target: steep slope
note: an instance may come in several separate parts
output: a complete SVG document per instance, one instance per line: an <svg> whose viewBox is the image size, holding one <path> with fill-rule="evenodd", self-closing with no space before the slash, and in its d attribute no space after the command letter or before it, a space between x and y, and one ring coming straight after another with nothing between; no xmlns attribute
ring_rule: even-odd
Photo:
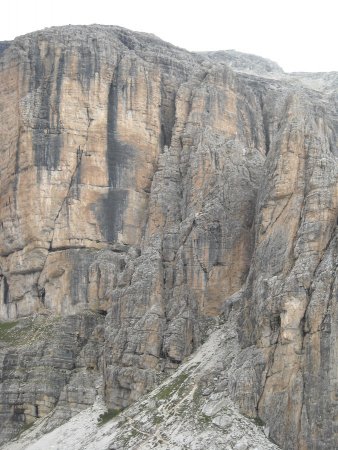
<svg viewBox="0 0 338 450"><path fill-rule="evenodd" d="M253 56L232 52L189 53L148 35L108 26L73 27L69 26L33 33L1 46L0 69L1 160L0 199L0 320L16 322L2 325L0 417L0 437L6 441L41 415L50 417L43 430L50 430L94 402L101 394L109 408L125 408L157 385L205 340L223 315L226 329L236 326L237 351L223 368L228 401L234 400L244 415L264 420L274 441L285 449L331 449L337 441L337 321L335 261L336 257L337 190L338 74L285 74L276 64Z"/></svg>
<svg viewBox="0 0 338 450"><path fill-rule="evenodd" d="M266 438L267 429L262 422L251 420L241 415L229 397L226 387L227 369L239 349L234 327L221 327L210 336L204 345L170 377L151 393L117 415L105 425L100 425L100 418L104 410L104 404L99 395L94 406L83 411L64 425L47 434L43 434L48 417L39 420L34 428L26 432L16 441L3 447L6 450L42 450L49 448L62 450L66 448L95 450L112 448L116 449L165 449L169 450L187 448L205 450L203 449L270 450L279 448Z"/></svg>

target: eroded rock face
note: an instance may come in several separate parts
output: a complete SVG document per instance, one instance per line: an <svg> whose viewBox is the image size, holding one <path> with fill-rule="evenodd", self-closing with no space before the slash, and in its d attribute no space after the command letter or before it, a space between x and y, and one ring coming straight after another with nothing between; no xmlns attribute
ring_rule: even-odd
<svg viewBox="0 0 338 450"><path fill-rule="evenodd" d="M15 407L26 421L37 404L45 405L42 414L54 411L54 427L92 402L99 389L110 408L125 408L172 371L206 339L220 315L236 309L238 352L222 370L226 374L226 388L245 414L263 419L269 427L272 439L284 448L332 448L337 440L336 393L337 387L336 234L337 210L337 74L284 74L276 64L257 57L230 52L191 54L150 36L114 27L95 26L56 28L28 35L0 46L0 131L1 135L0 224L0 319L13 321L26 316L64 317L70 324L72 336L86 336L80 344L72 337L67 345L61 341L61 328L57 323L49 345L69 347L73 364L66 376L60 371L44 391L53 393L51 402L31 393L37 376L21 369L28 342L8 342L1 348L5 359L14 352L21 357L11 360L11 370L2 374L1 414L10 426L0 435L7 439L17 432ZM53 371L54 363L34 342L31 358ZM18 403L8 401L10 394L27 397ZM86 388L85 402L77 391L81 382ZM18 384L11 383L11 373L17 373ZM90 321L83 332L83 320Z"/></svg>

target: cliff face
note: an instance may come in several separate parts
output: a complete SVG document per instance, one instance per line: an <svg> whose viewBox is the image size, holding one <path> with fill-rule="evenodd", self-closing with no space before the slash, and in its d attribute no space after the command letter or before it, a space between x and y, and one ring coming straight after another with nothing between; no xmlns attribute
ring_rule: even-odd
<svg viewBox="0 0 338 450"><path fill-rule="evenodd" d="M215 327L236 328L236 350L218 371L223 388L244 414L264 420L274 441L285 449L330 449L337 443L337 333L336 268L338 97L338 74L284 74L277 65L257 57L230 52L191 54L150 36L114 27L93 26L55 28L25 36L0 46L0 127L1 143L0 174L0 318L3 322L0 347L2 388L0 396L1 438L8 439L37 417L52 414L45 430L51 429L93 402L99 392L110 408L124 408L150 390L198 348Z"/></svg>

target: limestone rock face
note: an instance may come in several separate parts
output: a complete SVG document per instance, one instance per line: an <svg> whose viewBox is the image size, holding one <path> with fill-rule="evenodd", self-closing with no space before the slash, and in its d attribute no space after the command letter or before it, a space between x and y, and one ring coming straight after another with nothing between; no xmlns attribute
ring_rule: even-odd
<svg viewBox="0 0 338 450"><path fill-rule="evenodd" d="M181 365L179 369L151 392L125 410L115 414L114 420L104 420L106 416L104 404L99 394L93 406L82 411L60 427L42 435L41 431L49 417L38 420L39 424L22 434L19 438L5 446L4 450L43 450L49 448L60 450L71 448L75 450L105 450L111 448L118 450L133 449L147 450L151 449L168 450L192 449L197 450L216 449L243 450L276 450L280 448L269 440L265 434L268 430L261 421L242 416L231 400L225 386L226 373L220 369L226 367L238 350L238 345L234 323L225 327L220 327L196 353Z"/></svg>
<svg viewBox="0 0 338 450"><path fill-rule="evenodd" d="M38 417L51 414L44 431L50 430L95 401L99 392L110 408L126 408L170 374L219 326L235 329L236 351L222 366L223 388L244 414L264 421L272 438L282 449L333 449L338 439L337 396L337 361L336 228L338 211L337 166L338 148L338 74L285 74L274 62L232 51L192 54L148 35L108 26L68 27L40 31L0 44L0 294L1 381L0 408L1 419L0 436L5 441Z"/></svg>

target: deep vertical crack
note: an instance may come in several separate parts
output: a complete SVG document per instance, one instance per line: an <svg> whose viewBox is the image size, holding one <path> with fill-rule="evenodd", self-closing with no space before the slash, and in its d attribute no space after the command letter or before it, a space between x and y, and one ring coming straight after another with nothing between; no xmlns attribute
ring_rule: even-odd
<svg viewBox="0 0 338 450"><path fill-rule="evenodd" d="M38 293L38 297L43 301L44 293L44 288L40 284L40 280L46 264L49 254L52 249L54 236L57 222L64 206L69 197L72 188L82 161L84 150L79 146L77 150L77 161L70 180L68 188L66 194L61 203L53 222L54 225L51 231L51 235L49 239L48 238L49 244L49 248L45 259L39 276L36 284Z"/></svg>

